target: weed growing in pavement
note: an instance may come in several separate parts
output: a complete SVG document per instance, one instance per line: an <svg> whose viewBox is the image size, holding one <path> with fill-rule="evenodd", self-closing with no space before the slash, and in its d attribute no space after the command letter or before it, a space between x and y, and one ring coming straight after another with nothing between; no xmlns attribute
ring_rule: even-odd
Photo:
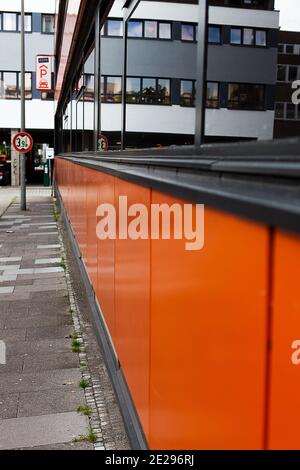
<svg viewBox="0 0 300 470"><path fill-rule="evenodd" d="M81 343L77 340L79 339L76 339L72 341L72 352L76 353L80 353L81 351Z"/></svg>
<svg viewBox="0 0 300 470"><path fill-rule="evenodd" d="M90 416L92 411L90 407L86 404L84 405L82 405L77 408L77 412L84 415L89 417Z"/></svg>
<svg viewBox="0 0 300 470"><path fill-rule="evenodd" d="M87 380L83 379L82 379L79 384L80 388L84 389L84 390L90 386L89 382Z"/></svg>

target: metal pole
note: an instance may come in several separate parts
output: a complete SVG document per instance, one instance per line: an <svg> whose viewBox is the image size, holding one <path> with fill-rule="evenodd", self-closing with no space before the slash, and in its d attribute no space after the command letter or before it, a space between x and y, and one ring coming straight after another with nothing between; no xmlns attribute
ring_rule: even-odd
<svg viewBox="0 0 300 470"><path fill-rule="evenodd" d="M126 148L126 108L127 102L126 104L127 86L127 71L128 49L128 44L127 40L128 32L128 22L126 16L124 16L123 27L123 61L122 84L122 106L121 139L121 150L125 150Z"/></svg>
<svg viewBox="0 0 300 470"><path fill-rule="evenodd" d="M95 71L95 77L94 81L95 87L95 96L94 119L94 151L98 151L98 142L99 136L101 132L101 48L100 11L100 4L96 12L95 26L95 61L94 65Z"/></svg>
<svg viewBox="0 0 300 470"><path fill-rule="evenodd" d="M209 11L208 0L199 0L198 36L197 55L197 72L196 95L196 118L195 141L196 148L198 148L204 143L205 131L205 122L206 100L207 60L208 29L208 19Z"/></svg>
<svg viewBox="0 0 300 470"><path fill-rule="evenodd" d="M21 132L25 132L25 25L24 0L21 0ZM26 154L20 154L21 170L21 210L26 212Z"/></svg>

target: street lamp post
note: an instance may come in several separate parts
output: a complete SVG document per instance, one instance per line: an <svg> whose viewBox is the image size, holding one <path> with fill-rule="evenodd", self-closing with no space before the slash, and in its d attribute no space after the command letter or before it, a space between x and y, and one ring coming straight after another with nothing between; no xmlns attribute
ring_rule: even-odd
<svg viewBox="0 0 300 470"><path fill-rule="evenodd" d="M206 96L207 58L208 49L207 51L208 37L208 23L209 9L208 0L199 0L198 13L198 33L197 56L197 72L196 95L196 118L195 141L196 150L204 143L205 133Z"/></svg>
<svg viewBox="0 0 300 470"><path fill-rule="evenodd" d="M25 132L25 13L24 0L21 0L21 53L21 132ZM21 210L26 212L26 154L20 154L21 172Z"/></svg>

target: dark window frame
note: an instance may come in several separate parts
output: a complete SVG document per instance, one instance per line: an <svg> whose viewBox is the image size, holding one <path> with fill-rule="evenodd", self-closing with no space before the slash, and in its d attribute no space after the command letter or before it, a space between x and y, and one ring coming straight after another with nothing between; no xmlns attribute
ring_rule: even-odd
<svg viewBox="0 0 300 470"><path fill-rule="evenodd" d="M227 109L233 110L246 111L265 111L267 110L266 105L266 86L265 84L257 83L250 83L232 82L228 82L227 104ZM262 107L254 107L250 106L236 107L230 106L229 93L229 86L231 85L238 85L239 87L243 86L247 86L251 87L251 86L255 87L259 86L263 88L263 100ZM241 95L240 89L238 95L239 98L238 103L240 103L240 93Z"/></svg>
<svg viewBox="0 0 300 470"><path fill-rule="evenodd" d="M127 105L136 105L157 106L172 106L172 79L169 77L160 77L142 76L144 77L138 76L127 76L127 79L139 79L140 81L140 100L142 100L144 94L143 91L143 81L146 80L155 80L156 82L156 95L158 95L158 86L159 80L168 80L170 85L170 88L169 103L161 103L157 102L151 103L141 102L141 101L134 103L128 101L128 95L126 92L126 101Z"/></svg>
<svg viewBox="0 0 300 470"><path fill-rule="evenodd" d="M223 44L222 31L222 25L218 25L210 24L208 26L208 44L211 45L221 45ZM219 30L220 34L220 41L218 42L213 42L209 41L209 29L212 28L217 28Z"/></svg>
<svg viewBox="0 0 300 470"><path fill-rule="evenodd" d="M196 87L196 80L194 79L186 79L182 78L184 79L180 79L180 94L179 92L180 98L180 106L186 108L193 108L195 107ZM192 96L191 94L190 104L187 104L188 99L184 99L182 96L181 92L182 82L191 82L192 84Z"/></svg>
<svg viewBox="0 0 300 470"><path fill-rule="evenodd" d="M41 20L41 34L48 35L52 35L52 37L55 33L55 14L47 13L42 13ZM53 22L53 27L54 31L52 32L48 32L44 31L43 24L43 20L45 16L49 16L53 18L54 24Z"/></svg>
<svg viewBox="0 0 300 470"><path fill-rule="evenodd" d="M270 31L266 28L262 28L247 26L230 26L230 39L229 43L231 46L242 47L246 47L262 49L267 49L269 46L269 36L268 31ZM254 44L244 44L245 30L249 29L253 30L254 36ZM262 31L266 33L266 45L261 45L257 44L256 35L258 31ZM231 31L233 30L240 30L241 32L241 42L239 43L235 43L231 41Z"/></svg>
<svg viewBox="0 0 300 470"><path fill-rule="evenodd" d="M103 78L103 93L101 93L101 103L104 104L115 104L113 105L119 104L119 106L122 102L122 75L103 75L102 74L101 79ZM121 82L121 89L120 93L116 93L112 95L111 92L109 95L107 92L107 79L110 78L120 78ZM120 97L120 101L105 101L103 98L107 97L108 95L113 96Z"/></svg>
<svg viewBox="0 0 300 470"><path fill-rule="evenodd" d="M181 41L185 43L197 43L197 23L187 22L181 22ZM193 40L183 39L182 36L182 29L184 25L188 26L192 26L193 28Z"/></svg>
<svg viewBox="0 0 300 470"><path fill-rule="evenodd" d="M152 18L146 19L141 19L135 18L129 21L140 22L142 23L142 36L138 36L136 37L127 35L129 40L139 40L144 39L142 40L159 41L173 41L173 21L164 20L150 19ZM157 22L157 37L145 37L145 22ZM117 38L121 39L124 35L124 30L122 36L118 35L108 35L108 21L118 21L123 22L123 20L119 18L113 17L109 17L105 23L103 28L102 37L109 38ZM160 28L160 24L165 24L170 25L170 38L163 38L159 36Z"/></svg>
<svg viewBox="0 0 300 470"><path fill-rule="evenodd" d="M8 73L15 74L16 76L16 92L17 96L12 98L7 99L10 101L16 101L21 99L21 80L20 75L21 77L21 72L12 70L1 70L0 73L0 83L4 82L3 78L3 74ZM25 72L26 76L30 74L31 78L31 95L30 97L26 97L26 89L25 92L25 99L30 102L33 98L33 72L28 71L30 72ZM0 98L1 101L2 99L6 101L6 98Z"/></svg>

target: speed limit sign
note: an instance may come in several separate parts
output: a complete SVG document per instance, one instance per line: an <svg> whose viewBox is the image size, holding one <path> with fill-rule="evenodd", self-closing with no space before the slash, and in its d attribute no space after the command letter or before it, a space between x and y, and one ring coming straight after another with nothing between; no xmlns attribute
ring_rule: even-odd
<svg viewBox="0 0 300 470"><path fill-rule="evenodd" d="M106 136L102 134L99 135L98 144L98 151L107 151L109 148L109 144L108 140Z"/></svg>
<svg viewBox="0 0 300 470"><path fill-rule="evenodd" d="M16 135L13 140L13 146L16 151L20 153L26 153L32 150L33 144L33 140L30 134L22 132L17 134Z"/></svg>

